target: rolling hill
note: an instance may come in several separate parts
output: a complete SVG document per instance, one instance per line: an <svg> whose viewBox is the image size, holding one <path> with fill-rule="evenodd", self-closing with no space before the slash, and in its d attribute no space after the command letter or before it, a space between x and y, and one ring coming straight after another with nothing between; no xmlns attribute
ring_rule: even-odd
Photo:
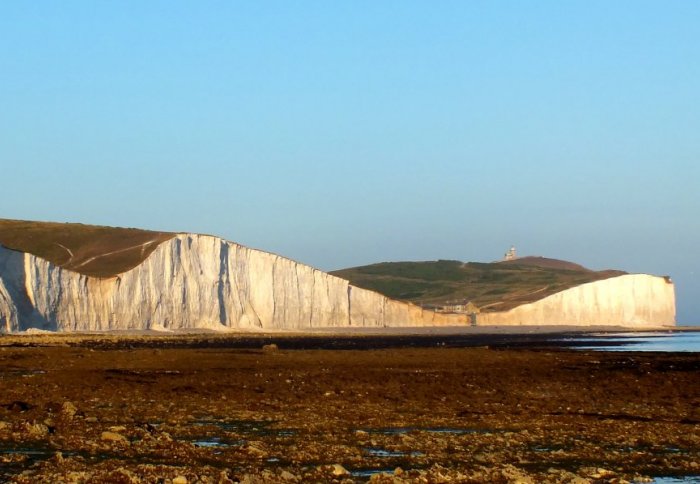
<svg viewBox="0 0 700 484"><path fill-rule="evenodd" d="M673 325L675 321L675 292L670 278L641 274L627 275L619 271L592 271L574 263L538 257L527 257L508 262L488 263L449 261L383 263L347 269L328 274L282 256L244 246L210 235L162 232L67 223L38 222L0 219L0 334L35 329L54 331L169 330L289 330L306 331L313 328L347 328L493 325ZM467 300L478 307L461 307Z"/></svg>
<svg viewBox="0 0 700 484"><path fill-rule="evenodd" d="M451 305L470 301L483 311L504 311L519 305L538 300L555 293L579 285L625 274L616 270L593 271L574 263L540 257L524 257L513 261L486 263L444 260L421 262L387 262L333 271L333 275L346 279L353 285L382 293L390 298L414 303L426 307Z"/></svg>
<svg viewBox="0 0 700 484"><path fill-rule="evenodd" d="M153 252L159 244L174 237L174 233L159 232L137 229L87 225L76 223L61 223L0 219L0 244L10 249L35 255L63 268L85 275L96 277L111 277L134 268Z"/></svg>

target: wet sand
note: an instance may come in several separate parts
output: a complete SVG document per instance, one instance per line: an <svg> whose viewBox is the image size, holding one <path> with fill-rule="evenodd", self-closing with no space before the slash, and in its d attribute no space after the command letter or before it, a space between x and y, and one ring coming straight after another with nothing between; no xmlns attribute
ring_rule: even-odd
<svg viewBox="0 0 700 484"><path fill-rule="evenodd" d="M622 482L654 476L700 475L700 354L600 353L567 349L558 342L560 333L505 333L434 334L298 335L45 335L0 337L0 481L21 482L508 482Z"/></svg>

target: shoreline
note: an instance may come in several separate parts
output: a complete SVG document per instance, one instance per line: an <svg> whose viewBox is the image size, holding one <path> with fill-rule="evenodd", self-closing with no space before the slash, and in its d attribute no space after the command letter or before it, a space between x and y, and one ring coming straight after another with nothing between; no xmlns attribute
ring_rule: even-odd
<svg viewBox="0 0 700 484"><path fill-rule="evenodd" d="M82 481L87 482L243 482L267 484L311 482L389 482L406 484L432 482L561 483L568 482L648 482L656 476L694 476L700 472L700 367L700 354L575 351L551 345L552 338L576 333L504 334L305 337L207 335L159 337L104 335L32 335L0 339L0 373L4 391L0 404L0 481L21 483Z"/></svg>
<svg viewBox="0 0 700 484"><path fill-rule="evenodd" d="M471 327L350 328L319 328L305 332L293 331L256 332L180 331L165 332L161 331L68 332L64 333L40 332L0 334L0 347L22 346L27 347L40 347L63 346L106 348L208 348L259 349L264 346L273 344L282 349L291 350L361 350L444 347L451 348L470 348L485 347L505 349L509 348L572 349L583 347L611 345L609 338L622 334L664 334L686 332L700 332L700 326L679 326L632 328L617 326L479 326Z"/></svg>

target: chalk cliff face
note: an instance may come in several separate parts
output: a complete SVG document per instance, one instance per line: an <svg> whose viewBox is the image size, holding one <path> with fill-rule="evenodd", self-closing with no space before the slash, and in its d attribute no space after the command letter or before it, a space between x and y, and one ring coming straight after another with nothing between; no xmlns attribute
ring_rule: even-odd
<svg viewBox="0 0 700 484"><path fill-rule="evenodd" d="M675 324L675 294L673 282L666 278L642 274L629 274L585 284L565 290L529 304L525 304L503 312L478 314L478 325L621 325L630 326L671 325Z"/></svg>
<svg viewBox="0 0 700 484"><path fill-rule="evenodd" d="M215 329L301 330L322 327L347 327L468 325L471 321L468 315L435 313L411 304L388 299L377 293L352 286L344 280L276 255L252 249L211 236L180 234L162 243L137 267L112 278L95 278L64 269L32 254L10 250L0 246L0 331L13 332L34 328L58 331L85 331L204 328ZM478 314L477 324L601 324L634 325L674 324L675 306L673 285L662 278L643 275L626 275L579 286L503 313Z"/></svg>
<svg viewBox="0 0 700 484"><path fill-rule="evenodd" d="M31 254L13 251L0 246L0 330L11 332L35 328L59 331L91 331L162 328L261 329L267 330L349 326L409 326L460 324L465 319L426 311L414 305L390 300L380 294L351 286L344 280L276 255L252 249L211 236L183 234L164 242L138 266L114 278L94 278L63 269Z"/></svg>

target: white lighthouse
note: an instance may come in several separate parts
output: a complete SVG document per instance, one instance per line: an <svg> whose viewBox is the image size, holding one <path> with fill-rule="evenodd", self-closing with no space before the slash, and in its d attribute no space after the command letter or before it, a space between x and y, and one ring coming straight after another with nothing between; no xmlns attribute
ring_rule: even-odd
<svg viewBox="0 0 700 484"><path fill-rule="evenodd" d="M517 258L515 245L510 247L510 248L504 255L503 261L511 261L516 259Z"/></svg>

